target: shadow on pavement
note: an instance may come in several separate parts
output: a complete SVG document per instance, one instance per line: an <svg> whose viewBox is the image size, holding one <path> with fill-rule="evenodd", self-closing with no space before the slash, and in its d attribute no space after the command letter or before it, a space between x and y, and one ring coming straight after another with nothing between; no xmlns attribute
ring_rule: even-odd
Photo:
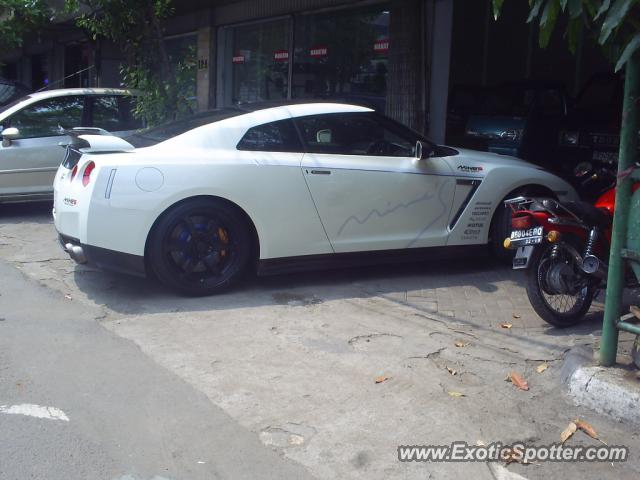
<svg viewBox="0 0 640 480"><path fill-rule="evenodd" d="M43 202L20 203L12 203L0 204L0 224L10 224L31 223L44 224L52 222L52 211L53 205L52 201L41 201Z"/></svg>
<svg viewBox="0 0 640 480"><path fill-rule="evenodd" d="M207 297L188 297L180 295L166 288L153 278L144 279L76 266L74 277L77 287L96 303L105 305L117 312L129 314L136 313L162 313L176 311L218 310L283 304L295 306L347 298L362 298L374 295L426 288L433 288L433 275L437 276L438 282L437 288L448 288L469 285L470 274L475 281L474 286L487 293L498 290L494 283L512 275L508 268L497 265L487 257L452 261L434 261L309 272L262 277L249 274L230 291Z"/></svg>

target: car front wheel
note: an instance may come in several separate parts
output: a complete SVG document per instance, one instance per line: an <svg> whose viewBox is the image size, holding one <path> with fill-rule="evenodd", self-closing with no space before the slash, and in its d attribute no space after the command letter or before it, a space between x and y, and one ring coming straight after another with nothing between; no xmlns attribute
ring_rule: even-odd
<svg viewBox="0 0 640 480"><path fill-rule="evenodd" d="M162 283L184 294L197 296L213 294L222 291L236 282L246 270L251 254L251 236L247 223L240 212L232 206L222 201L211 199L195 199L180 204L164 214L154 228L150 241L148 251L149 265Z"/></svg>

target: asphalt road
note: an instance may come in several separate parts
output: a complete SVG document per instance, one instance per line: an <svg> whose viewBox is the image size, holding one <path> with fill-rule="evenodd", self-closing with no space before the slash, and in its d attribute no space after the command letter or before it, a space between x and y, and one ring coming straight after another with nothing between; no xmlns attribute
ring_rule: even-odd
<svg viewBox="0 0 640 480"><path fill-rule="evenodd" d="M14 267L0 261L0 480L48 479L104 479L137 480L245 478L278 479L310 478L305 469L264 446L255 435L244 428L181 379L154 363L132 343L114 335L99 325L97 311L29 281Z"/></svg>

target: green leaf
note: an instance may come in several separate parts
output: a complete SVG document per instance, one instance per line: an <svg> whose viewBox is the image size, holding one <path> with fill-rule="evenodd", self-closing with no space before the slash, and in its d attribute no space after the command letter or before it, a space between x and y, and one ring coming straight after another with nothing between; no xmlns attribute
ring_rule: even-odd
<svg viewBox="0 0 640 480"><path fill-rule="evenodd" d="M604 0L597 13L595 17L594 16L594 20L598 20L609 8L611 3L611 0Z"/></svg>
<svg viewBox="0 0 640 480"><path fill-rule="evenodd" d="M569 10L570 18L574 19L582 15L583 10L582 1L580 0L569 0Z"/></svg>
<svg viewBox="0 0 640 480"><path fill-rule="evenodd" d="M572 54L575 54L582 29L583 25L583 21L581 17L571 18L567 30L567 34L569 46L569 49Z"/></svg>
<svg viewBox="0 0 640 480"><path fill-rule="evenodd" d="M545 25L549 22L555 23L556 20L559 13L559 4L557 0L549 0L546 5L541 17L540 22L541 26Z"/></svg>
<svg viewBox="0 0 640 480"><path fill-rule="evenodd" d="M603 0L582 0L582 3L583 11L585 11L588 16L593 17L594 17L601 6L601 1Z"/></svg>
<svg viewBox="0 0 640 480"><path fill-rule="evenodd" d="M548 45L552 34L555 27L558 16L560 10L560 6L558 2L554 0L549 0L543 12L540 22L539 44L541 48L546 48Z"/></svg>
<svg viewBox="0 0 640 480"><path fill-rule="evenodd" d="M493 0L493 7L494 19L497 20L501 12L502 7L504 2L504 0Z"/></svg>
<svg viewBox="0 0 640 480"><path fill-rule="evenodd" d="M531 23L539 14L541 8L545 0L535 0L535 3L533 3L530 12L530 14L527 20L527 23Z"/></svg>
<svg viewBox="0 0 640 480"><path fill-rule="evenodd" d="M609 9L601 30L601 34L599 40L600 44L604 44L610 36L611 32L619 26L623 21L630 8L637 0L615 0L615 2Z"/></svg>
<svg viewBox="0 0 640 480"><path fill-rule="evenodd" d="M640 33L637 33L628 43L625 48L618 61L615 67L615 71L618 72L626 63L639 48L640 50Z"/></svg>

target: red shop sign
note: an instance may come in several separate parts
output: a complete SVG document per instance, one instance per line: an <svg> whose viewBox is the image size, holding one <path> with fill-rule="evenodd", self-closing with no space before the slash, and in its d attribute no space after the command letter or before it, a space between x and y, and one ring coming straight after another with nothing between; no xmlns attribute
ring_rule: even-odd
<svg viewBox="0 0 640 480"><path fill-rule="evenodd" d="M319 58L326 57L328 54L328 48L325 46L315 46L310 49L310 56L314 58Z"/></svg>
<svg viewBox="0 0 640 480"><path fill-rule="evenodd" d="M241 64L245 62L245 56L241 54L237 54L232 57L232 63L237 64Z"/></svg>
<svg viewBox="0 0 640 480"><path fill-rule="evenodd" d="M288 50L278 50L274 52L274 61L279 62L284 62L288 61L289 57L289 53Z"/></svg>
<svg viewBox="0 0 640 480"><path fill-rule="evenodd" d="M385 39L380 39L375 42L373 48L374 52L382 54L384 54L388 53L389 49L389 39L387 38L383 38Z"/></svg>

